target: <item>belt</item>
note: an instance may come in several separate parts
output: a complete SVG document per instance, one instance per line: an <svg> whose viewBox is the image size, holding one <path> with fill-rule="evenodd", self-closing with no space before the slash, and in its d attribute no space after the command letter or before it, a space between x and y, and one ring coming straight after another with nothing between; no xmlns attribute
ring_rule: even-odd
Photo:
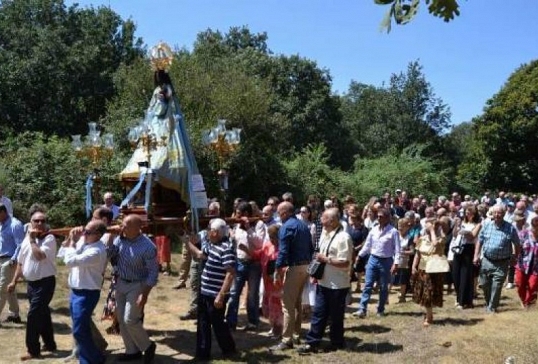
<svg viewBox="0 0 538 364"><path fill-rule="evenodd" d="M140 280L132 280L121 278L119 279L127 283L131 283L140 282Z"/></svg>
<svg viewBox="0 0 538 364"><path fill-rule="evenodd" d="M307 265L311 262L308 260L304 260L302 261L294 262L289 264L289 266L296 266Z"/></svg>
<svg viewBox="0 0 538 364"><path fill-rule="evenodd" d="M512 259L509 257L507 258L493 259L488 258L490 257L484 256L488 261L493 262L501 262L506 261Z"/></svg>
<svg viewBox="0 0 538 364"><path fill-rule="evenodd" d="M371 256L375 257L373 258L382 259L391 259L394 257L383 257L377 256L372 254Z"/></svg>

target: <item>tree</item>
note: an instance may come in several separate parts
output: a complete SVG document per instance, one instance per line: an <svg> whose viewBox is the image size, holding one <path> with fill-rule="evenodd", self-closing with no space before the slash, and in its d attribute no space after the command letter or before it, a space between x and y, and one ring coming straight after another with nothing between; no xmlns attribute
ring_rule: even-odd
<svg viewBox="0 0 538 364"><path fill-rule="evenodd" d="M106 102L114 95L112 79L117 68L123 63L129 64L142 55L141 40L134 38L135 25L130 21L125 21L107 7L80 9L75 5L67 8L62 0L5 0L0 3L0 91L0 124L4 133L10 130L24 130L41 131L47 134L69 135L86 131L86 122L95 121L104 115Z"/></svg>
<svg viewBox="0 0 538 364"><path fill-rule="evenodd" d="M474 183L484 188L490 188L509 189L515 191L535 191L538 187L538 176L535 172L538 166L538 59L523 65L512 74L498 93L488 100L483 114L473 120L475 137L473 150L463 162L459 172L463 176L472 176Z"/></svg>
<svg viewBox="0 0 538 364"><path fill-rule="evenodd" d="M388 86L378 87L352 82L348 91L342 98L342 109L344 125L349 131L352 141L350 150L352 154L361 157L375 157L391 153L400 154L409 144L420 143L434 145L439 142L439 137L448 127L450 123L450 112L448 106L444 104L442 100L436 96L432 87L423 74L421 65L416 61L409 64L406 72L392 75ZM432 150L431 153L439 153Z"/></svg>
<svg viewBox="0 0 538 364"><path fill-rule="evenodd" d="M374 0L375 3L381 5L391 5L386 15L381 24L381 28L390 32L393 18L397 24L406 24L411 21L418 12L421 0ZM437 17L441 18L446 22L450 21L460 14L458 1L454 0L424 0L424 2L428 7L429 13Z"/></svg>
<svg viewBox="0 0 538 364"><path fill-rule="evenodd" d="M361 186L362 188L357 190L357 197L365 201L371 196L378 196L383 192L388 190L393 191L398 188L408 191L411 194L423 194L427 196L435 196L446 193L449 181L448 174L448 170L441 168L436 160L425 156L425 147L421 146L411 145L398 155L390 154L376 158L362 159L356 160L355 168L352 177L354 186Z"/></svg>

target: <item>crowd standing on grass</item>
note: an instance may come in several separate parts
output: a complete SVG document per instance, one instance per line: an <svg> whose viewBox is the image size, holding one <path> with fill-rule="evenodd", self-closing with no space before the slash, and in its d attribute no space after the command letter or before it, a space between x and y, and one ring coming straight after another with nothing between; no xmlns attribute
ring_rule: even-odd
<svg viewBox="0 0 538 364"><path fill-rule="evenodd" d="M179 320L197 320L195 358L201 360L211 359L212 330L224 356L232 358L238 354L233 333L240 328L258 334L260 329L260 315L268 319L271 330L265 335L276 342L267 348L273 353L295 349L302 355L345 349L345 307L355 304L351 298L352 283L356 282L354 292L361 293L357 310L351 317L366 319L369 313L368 304L375 289L380 293L375 312L381 318L387 314L388 295L391 285L400 286L397 304L405 302L407 295L424 310L424 328L434 324L434 307L443 307L443 291L455 293L454 307L460 311L482 306L485 314L498 314L502 289L516 288L523 310L536 303L538 286L538 200L536 196L514 195L500 191L496 197L488 192L476 199L454 192L449 198L442 196L429 200L421 195L415 197L398 188L394 196L389 192L373 198L363 207L351 196L345 196L343 205L335 195L323 201L311 195L304 205L295 204L292 193L269 197L265 206L259 210L256 202L237 198L234 203L235 223L230 226L222 219L219 201L210 201L207 212L208 228L186 236L180 277L175 289L190 288L190 303ZM109 226L117 213L111 193L105 193L103 206L96 209L87 225L73 229L58 252L55 237L49 233L45 208L35 203L29 211L30 222L25 226L13 215L10 202L0 185L0 314L7 302L9 311L2 324L22 325L16 293L17 283L24 277L30 304L26 325L26 352L20 360L41 359L43 352L57 351L49 305L56 287L56 259L61 257L69 269L70 309L73 326L74 348L70 359L77 359L82 363L105 363L107 343L91 319L100 296L108 264L112 267L111 280L103 316L114 321L107 334L121 334L126 350L116 359L121 362L143 359L145 364L154 362L157 346L144 328L144 310L151 290L157 284L159 270L156 245L142 231L142 220L136 215L123 216L121 224ZM305 336L301 338L301 324L305 316L310 316L310 328ZM243 303L247 310L246 322L241 321L239 310ZM328 346L321 343L328 325L330 329ZM476 299L479 288L483 290L483 305ZM241 302L246 288L246 302Z"/></svg>

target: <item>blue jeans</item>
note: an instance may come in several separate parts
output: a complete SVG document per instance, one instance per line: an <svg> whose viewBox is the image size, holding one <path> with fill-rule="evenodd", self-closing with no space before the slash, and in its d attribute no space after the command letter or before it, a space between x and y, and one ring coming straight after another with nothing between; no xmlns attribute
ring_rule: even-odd
<svg viewBox="0 0 538 364"><path fill-rule="evenodd" d="M326 328L328 318L330 317L330 341L333 346L340 348L344 347L344 316L346 305L346 297L350 288L340 289L332 289L323 287L318 284L316 288L316 293L315 304L312 315L310 329L306 336L306 341L309 345L318 347L320 343Z"/></svg>
<svg viewBox="0 0 538 364"><path fill-rule="evenodd" d="M367 312L367 306L370 299L372 290L375 282L379 280L379 301L377 311L379 313L384 313L386 301L388 297L388 289L391 278L391 272L390 270L393 264L393 257L386 258L382 258L372 255L371 254L366 267L365 285L362 294L359 306L359 311Z"/></svg>
<svg viewBox="0 0 538 364"><path fill-rule="evenodd" d="M259 291L261 276L261 264L258 262L245 262L237 261L236 276L231 290L230 299L226 316L226 321L228 325L237 326L240 296L246 282L248 281L247 312L248 323L258 326L259 322Z"/></svg>
<svg viewBox="0 0 538 364"><path fill-rule="evenodd" d="M73 335L76 341L79 355L80 364L95 364L104 362L104 358L100 351L96 346L93 339L91 329L91 320L92 314L99 300L100 290L72 290L70 297L70 307L73 324Z"/></svg>

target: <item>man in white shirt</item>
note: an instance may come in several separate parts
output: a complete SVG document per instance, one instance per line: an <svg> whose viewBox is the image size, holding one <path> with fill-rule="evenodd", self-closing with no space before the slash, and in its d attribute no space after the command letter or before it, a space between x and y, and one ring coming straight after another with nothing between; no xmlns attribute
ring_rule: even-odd
<svg viewBox="0 0 538 364"><path fill-rule="evenodd" d="M113 220L115 220L119 217L120 213L120 207L114 204L114 200L112 192L106 192L104 195L103 200L104 198L104 203L103 207L105 207L111 210L113 214Z"/></svg>
<svg viewBox="0 0 538 364"><path fill-rule="evenodd" d="M13 209L12 202L9 198L4 195L4 188L1 184L0 187L0 203L7 207L6 208L9 214L9 215L13 216Z"/></svg>
<svg viewBox="0 0 538 364"><path fill-rule="evenodd" d="M41 351L55 351L57 347L54 338L51 316L49 305L54 294L56 279L56 240L53 235L47 233L46 215L42 209L37 209L31 216L31 223L28 233L22 243L18 258L17 268L12 281L8 287L8 292L13 292L20 277L24 276L27 282L27 294L30 304L27 316L26 335L26 344L28 352L19 358L24 361L41 357ZM43 350L39 342L40 337L44 340Z"/></svg>
<svg viewBox="0 0 538 364"><path fill-rule="evenodd" d="M349 271L352 259L353 247L351 237L343 228L339 220L339 212L337 208L329 208L322 213L321 221L324 229L320 241L320 252L316 254L316 259L325 265L322 278L318 280L314 310L312 316L310 329L306 337L306 345L297 350L301 354L314 353L318 351L327 322L330 317L330 343L329 351L337 350L344 348L344 317L346 305L346 299L350 286Z"/></svg>
<svg viewBox="0 0 538 364"><path fill-rule="evenodd" d="M96 346L93 339L91 329L91 316L99 300L104 271L107 261L105 246L100 239L108 231L106 226L101 220L91 220L82 231L78 228L72 229L68 238L64 244L66 248L64 262L70 269L68 283L71 289L70 300L70 308L73 325L73 335L77 343L80 362L93 363L104 363L105 359L101 352Z"/></svg>

